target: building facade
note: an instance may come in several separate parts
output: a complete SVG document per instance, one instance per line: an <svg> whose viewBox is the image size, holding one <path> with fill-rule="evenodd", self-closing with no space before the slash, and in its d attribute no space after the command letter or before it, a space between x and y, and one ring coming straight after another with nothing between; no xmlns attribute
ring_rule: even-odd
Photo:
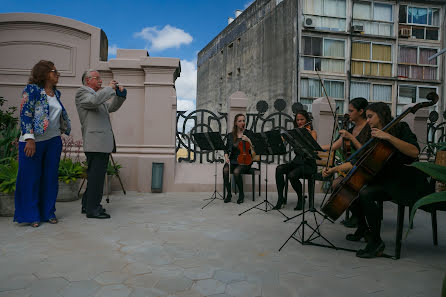
<svg viewBox="0 0 446 297"><path fill-rule="evenodd" d="M401 113L402 107L407 104L422 101L430 91L435 91L442 99L446 91L444 81L446 76L445 55L428 60L446 46L446 24L445 19L446 1L329 0L257 0L234 20L198 54L197 69L197 107L226 112L226 101L229 95L236 91L243 91L250 99L249 110L255 110L255 104L260 100L271 102L280 97L291 103L300 102L311 112L313 99L327 95L336 100L339 113L345 113L350 99L361 96L372 102L382 101L388 103L394 115ZM442 111L445 107L443 98L435 108Z"/></svg>

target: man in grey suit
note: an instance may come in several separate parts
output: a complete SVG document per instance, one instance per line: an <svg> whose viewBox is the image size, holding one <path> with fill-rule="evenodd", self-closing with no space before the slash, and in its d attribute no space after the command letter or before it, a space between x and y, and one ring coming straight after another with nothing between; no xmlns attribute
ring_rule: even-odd
<svg viewBox="0 0 446 297"><path fill-rule="evenodd" d="M82 213L86 213L87 218L106 219L110 217L101 206L104 182L110 153L116 151L116 147L109 115L110 112L117 111L125 100L127 91L121 86L118 87L116 81L112 80L107 87L101 89L102 81L99 73L94 70L88 70L83 73L82 80L83 86L76 92L75 101L81 125L83 140L83 146L87 161L88 166L87 173L87 188L82 201Z"/></svg>

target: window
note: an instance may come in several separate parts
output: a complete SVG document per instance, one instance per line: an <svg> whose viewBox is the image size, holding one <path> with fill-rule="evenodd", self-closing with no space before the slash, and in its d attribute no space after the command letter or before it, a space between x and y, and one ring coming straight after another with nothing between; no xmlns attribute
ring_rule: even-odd
<svg viewBox="0 0 446 297"><path fill-rule="evenodd" d="M350 98L352 99L358 97L362 97L370 101L390 103L392 102L392 85L378 84L366 83L360 82L356 82L352 81L351 85Z"/></svg>
<svg viewBox="0 0 446 297"><path fill-rule="evenodd" d="M416 47L400 46L399 51L398 73L398 77L405 78L435 80L437 79L438 66L437 62L437 58L436 58L428 62L428 58L436 53L437 53L437 49L429 48Z"/></svg>
<svg viewBox="0 0 446 297"><path fill-rule="evenodd" d="M303 36L302 39L303 65L302 64L303 70L315 71L316 70L326 72L345 73L345 40L338 40L307 36Z"/></svg>
<svg viewBox="0 0 446 297"><path fill-rule="evenodd" d="M319 80L315 79L303 78L301 80L301 95L300 102L305 106L306 106L308 111L312 111L311 110L313 99L325 96L322 86ZM344 100L345 96L344 87L344 82L342 81L324 80L324 85L327 92L328 96L334 98L336 103L336 107L339 107L338 113L343 115L344 111Z"/></svg>
<svg viewBox="0 0 446 297"><path fill-rule="evenodd" d="M364 33L367 34L389 36L393 36L393 5L375 2L355 2L353 8L353 25L362 25L364 28Z"/></svg>
<svg viewBox="0 0 446 297"><path fill-rule="evenodd" d="M380 44L368 42L352 42L352 60L351 73L354 75L364 75L379 76L392 77L392 63L391 59L392 55L391 45L384 44Z"/></svg>
<svg viewBox="0 0 446 297"><path fill-rule="evenodd" d="M304 0L303 5L304 9L303 9L305 17L310 17L313 19L315 28L320 29L338 31L346 31L346 0Z"/></svg>
<svg viewBox="0 0 446 297"><path fill-rule="evenodd" d="M440 17L438 8L420 7L409 6L405 5L401 5L399 13L399 23L403 24L414 25L412 26L400 26L400 36L405 37L413 37L417 39L438 40L439 30ZM402 33L401 29L406 29L410 30L410 34L407 35Z"/></svg>
<svg viewBox="0 0 446 297"><path fill-rule="evenodd" d="M427 94L431 92L437 92L437 87L427 86L405 85L400 85L398 95L397 114L401 114L405 105L412 103L416 103L426 101ZM432 107L431 110L435 110L435 107Z"/></svg>

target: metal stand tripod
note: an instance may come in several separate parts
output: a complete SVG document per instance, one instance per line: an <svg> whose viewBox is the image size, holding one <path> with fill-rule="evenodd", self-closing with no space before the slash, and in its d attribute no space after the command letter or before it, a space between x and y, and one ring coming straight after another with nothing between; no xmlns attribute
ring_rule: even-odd
<svg viewBox="0 0 446 297"><path fill-rule="evenodd" d="M211 203L216 199L224 200L224 198L217 190L217 160L215 157L215 151L213 151L213 157L215 165L214 176L214 191L210 198L205 199L206 202L206 200L210 200L209 202L204 205L201 209L203 209ZM220 197L220 198L218 197L219 195Z"/></svg>

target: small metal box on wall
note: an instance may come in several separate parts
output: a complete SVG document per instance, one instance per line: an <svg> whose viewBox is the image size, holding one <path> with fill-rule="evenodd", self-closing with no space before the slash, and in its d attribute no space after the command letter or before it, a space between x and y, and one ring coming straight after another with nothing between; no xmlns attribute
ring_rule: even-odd
<svg viewBox="0 0 446 297"><path fill-rule="evenodd" d="M151 192L156 193L162 193L163 181L164 163L160 163L152 162L152 177L151 188Z"/></svg>

